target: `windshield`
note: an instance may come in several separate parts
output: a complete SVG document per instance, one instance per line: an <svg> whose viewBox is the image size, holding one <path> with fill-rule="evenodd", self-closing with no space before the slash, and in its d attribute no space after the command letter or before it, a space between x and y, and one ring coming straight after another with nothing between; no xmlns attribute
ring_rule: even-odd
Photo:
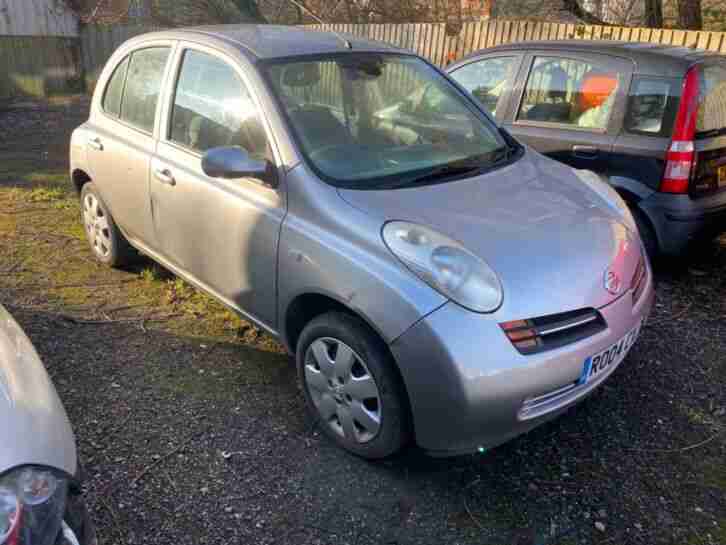
<svg viewBox="0 0 726 545"><path fill-rule="evenodd" d="M320 176L338 186L367 189L409 186L416 183L433 183L473 174L494 164L509 156L507 145L495 127L442 75L422 60L413 56L360 53L279 61L268 64L267 72L272 87L284 109L304 155Z"/></svg>

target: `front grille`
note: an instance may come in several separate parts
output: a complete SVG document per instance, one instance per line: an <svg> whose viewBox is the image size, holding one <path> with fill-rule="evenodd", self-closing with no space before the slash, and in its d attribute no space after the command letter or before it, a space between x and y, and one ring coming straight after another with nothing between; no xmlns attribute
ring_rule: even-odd
<svg viewBox="0 0 726 545"><path fill-rule="evenodd" d="M631 282L632 294L632 304L635 305L640 298L646 285L646 263L644 255L641 253L640 258L635 271Z"/></svg>
<svg viewBox="0 0 726 545"><path fill-rule="evenodd" d="M606 324L600 313L596 309L588 308L529 319L511 321L500 324L506 335L521 354L529 355L554 349L574 343L592 336L606 329Z"/></svg>

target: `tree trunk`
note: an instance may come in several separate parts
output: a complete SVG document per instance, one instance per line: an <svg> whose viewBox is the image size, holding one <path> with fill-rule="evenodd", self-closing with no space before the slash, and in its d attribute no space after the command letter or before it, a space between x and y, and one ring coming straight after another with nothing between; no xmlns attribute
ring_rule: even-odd
<svg viewBox="0 0 726 545"><path fill-rule="evenodd" d="M678 0L678 27L682 29L695 30L702 30L701 0Z"/></svg>
<svg viewBox="0 0 726 545"><path fill-rule="evenodd" d="M645 26L651 28L663 28L663 21L662 0L645 0Z"/></svg>
<svg viewBox="0 0 726 545"><path fill-rule="evenodd" d="M242 15L249 19L249 22L262 23L268 23L260 11L256 1L254 0L232 0L232 4L236 5Z"/></svg>

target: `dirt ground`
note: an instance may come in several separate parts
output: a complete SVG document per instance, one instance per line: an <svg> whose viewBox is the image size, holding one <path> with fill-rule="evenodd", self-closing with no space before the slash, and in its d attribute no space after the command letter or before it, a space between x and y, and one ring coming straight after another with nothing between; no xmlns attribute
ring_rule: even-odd
<svg viewBox="0 0 726 545"><path fill-rule="evenodd" d="M87 100L76 98L51 104L27 104L0 111L0 301L18 318L45 361L73 422L88 475L86 494L103 544L293 543L298 544L490 544L494 545L651 544L726 545L726 243L707 243L686 259L658 264L658 304L632 353L601 389L561 418L485 454L440 460L427 458L414 448L384 463L368 463L342 452L320 436L306 413L291 361L271 339L147 260L126 271L109 270L94 263L83 237L76 198L67 179L67 143L71 129L85 120Z"/></svg>

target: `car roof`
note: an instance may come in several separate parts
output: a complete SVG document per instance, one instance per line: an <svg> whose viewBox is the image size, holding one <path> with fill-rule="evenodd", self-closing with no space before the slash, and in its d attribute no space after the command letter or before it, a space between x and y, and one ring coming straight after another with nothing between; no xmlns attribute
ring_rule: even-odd
<svg viewBox="0 0 726 545"><path fill-rule="evenodd" d="M404 50L391 45L360 38L356 36L326 31L310 30L293 26L244 24L193 27L148 33L138 37L134 40L162 39L189 40L210 45L221 42L237 47L253 61L296 56L347 52L351 51L380 52L404 52ZM346 41L351 45L350 49L346 46Z"/></svg>
<svg viewBox="0 0 726 545"><path fill-rule="evenodd" d="M635 73L639 74L660 75L681 75L691 65L708 57L718 57L717 53L705 50L682 46L637 42L597 40L554 40L552 41L531 41L506 44L474 52L463 59L457 65L485 54L508 51L548 50L577 52L583 54L601 54L630 59L635 64Z"/></svg>

